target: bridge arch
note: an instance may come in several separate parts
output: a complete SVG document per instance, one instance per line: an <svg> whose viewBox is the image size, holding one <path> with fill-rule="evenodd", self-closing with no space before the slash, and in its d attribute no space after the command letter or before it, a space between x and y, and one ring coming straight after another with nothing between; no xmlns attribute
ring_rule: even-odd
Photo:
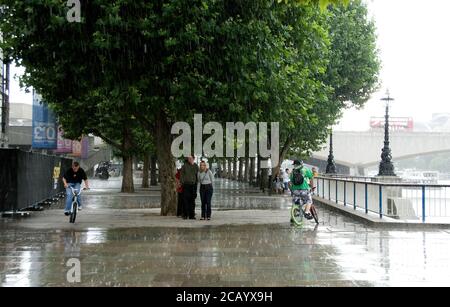
<svg viewBox="0 0 450 307"><path fill-rule="evenodd" d="M450 154L450 149L446 149L448 150L442 150L426 152L418 154L414 154L399 156L393 156L393 162L405 160L417 157L420 157L432 155L436 155L446 153ZM362 165L360 165L360 167L367 168L369 168L379 164L381 161L381 157L379 161L373 161L373 162Z"/></svg>
<svg viewBox="0 0 450 307"><path fill-rule="evenodd" d="M384 144L384 131L353 132L337 131L334 134L334 154L336 163L349 168L351 175L364 175L366 169L378 165L381 161L381 155ZM450 152L450 132L398 132L391 132L391 146L394 162L397 161L420 156ZM329 150L328 144L325 144L324 148L320 151L313 153L312 158L322 161L327 161Z"/></svg>

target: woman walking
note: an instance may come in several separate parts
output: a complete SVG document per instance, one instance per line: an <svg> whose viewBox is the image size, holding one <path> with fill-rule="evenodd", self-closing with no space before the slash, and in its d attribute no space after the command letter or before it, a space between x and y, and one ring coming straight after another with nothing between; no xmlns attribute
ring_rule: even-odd
<svg viewBox="0 0 450 307"><path fill-rule="evenodd" d="M210 220L212 212L211 206L211 202L213 194L213 187L214 177L211 171L207 167L206 162L202 161L200 165L200 170L198 174L198 181L200 185L200 194L202 206L201 210L202 210L201 220Z"/></svg>

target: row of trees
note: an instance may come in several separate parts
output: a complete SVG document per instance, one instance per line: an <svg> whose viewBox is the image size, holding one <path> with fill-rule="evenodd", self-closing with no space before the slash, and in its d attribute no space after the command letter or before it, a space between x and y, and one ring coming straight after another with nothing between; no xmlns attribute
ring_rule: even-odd
<svg viewBox="0 0 450 307"><path fill-rule="evenodd" d="M285 0L120 0L82 0L82 22L67 23L65 1L57 0L26 1L16 0L0 0L3 9L0 14L0 31L4 34L1 46L8 58L25 67L24 85L33 86L56 113L69 138L77 138L84 134L95 134L113 146L123 158L124 166L123 192L134 192L132 166L133 156L157 156L162 188L162 215L174 215L176 209L175 160L171 153L171 125L178 121L192 122L194 114L203 114L205 121L228 122L280 122L281 153L280 162L289 154L306 154L317 149L325 140L329 130L344 109L350 106L362 106L377 86L379 66L374 25L367 15L367 8L361 1ZM236 146L247 146L236 141Z"/></svg>

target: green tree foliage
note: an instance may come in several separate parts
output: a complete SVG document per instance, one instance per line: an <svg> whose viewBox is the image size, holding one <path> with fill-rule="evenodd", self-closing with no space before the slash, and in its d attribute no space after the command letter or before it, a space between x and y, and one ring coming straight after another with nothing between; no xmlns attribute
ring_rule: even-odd
<svg viewBox="0 0 450 307"><path fill-rule="evenodd" d="M153 143L158 157L162 191L162 215L175 215L176 201L174 176L175 172L175 161L170 152L172 137L170 133L171 124L178 121L192 121L194 113L203 113L206 120L225 121L279 121L282 125L282 137L288 140L285 150L298 149L304 152L317 147L323 140L328 128L339 114L344 102L338 99L350 97L356 104L362 104L364 99L347 92L349 88L355 93L371 81L345 79L348 51L337 52L332 49L347 46L333 40L329 16L333 12L325 9L329 3L341 3L346 1L293 0L287 1L249 0L123 0L119 1L101 0L83 1L82 23L68 23L65 18L66 8L63 0L22 1L16 0L0 0L5 9L0 18L0 29L4 34L3 47L7 56L21 63L27 69L23 83L36 88L56 111L69 134L94 133L119 148L127 162L138 151L145 150L147 143ZM343 55L334 65L331 58L336 55ZM362 79L371 74L368 68ZM73 119L75 111L80 120ZM362 44L354 44L355 48L361 48ZM333 82L339 82L339 87L334 87ZM350 40L356 37L343 37Z"/></svg>
<svg viewBox="0 0 450 307"><path fill-rule="evenodd" d="M369 19L366 5L360 0L355 0L350 2L347 6L338 5L334 6L330 6L328 18L330 37L332 43L330 60L327 71L325 82L334 88L332 99L335 103L341 103L343 107L347 107L352 106L361 107L369 100L370 96L378 87L378 82L380 66L376 41L375 25L373 21Z"/></svg>
<svg viewBox="0 0 450 307"><path fill-rule="evenodd" d="M296 117L290 117L289 114L284 115L287 120L286 124L282 125L282 139L283 143L281 161L285 154L306 157L313 151L318 150L328 137L328 128L332 126L339 117L344 109L350 107L363 107L373 92L377 89L380 66L376 44L375 26L373 21L369 19L366 5L359 0L355 0L346 5L337 5L329 6L327 11L322 14L322 18L315 18L318 26L325 30L327 34L321 36L327 52L322 51L322 56L316 52L316 59L323 59L315 67L320 68L308 76L317 82L322 84L317 87L323 91L317 91L304 99L310 103L306 113ZM316 38L312 43L313 47L320 40ZM314 59L307 59L306 63L311 63ZM315 54L311 52L307 54Z"/></svg>
<svg viewBox="0 0 450 307"><path fill-rule="evenodd" d="M22 82L35 88L54 109L68 136L76 138L84 134L93 133L101 137L116 148L124 159L124 177L122 191L133 192L132 155L141 151L135 142L133 132L139 129L129 109L137 99L135 89L132 85L133 80L126 52L130 40L124 41L125 47L119 50L112 40L102 40L101 33L108 21L111 25L118 21L111 17L115 5L101 7L92 2L83 3L84 23L69 23L66 19L65 1L47 0L45 1L2 1L5 9L2 14L1 29L5 39L4 49L6 54L26 68L25 75Z"/></svg>

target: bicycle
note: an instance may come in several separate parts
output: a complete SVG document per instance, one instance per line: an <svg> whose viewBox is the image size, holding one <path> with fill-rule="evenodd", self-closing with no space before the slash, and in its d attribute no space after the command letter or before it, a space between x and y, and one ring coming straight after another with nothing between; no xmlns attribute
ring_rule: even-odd
<svg viewBox="0 0 450 307"><path fill-rule="evenodd" d="M69 216L70 218L70 223L74 224L76 220L79 204L79 199L83 190L89 190L86 188L82 189L79 191L76 190L72 187L70 187L73 195L73 197L70 214Z"/></svg>
<svg viewBox="0 0 450 307"><path fill-rule="evenodd" d="M306 217L305 218L306 213L305 212L306 202L304 201L305 195L302 195L297 197L293 196L293 203L291 211L291 222L297 226L301 226L303 225L303 221ZM312 204L310 210L311 214L317 225L319 224L319 217L316 208L314 204ZM308 192L312 194L312 191Z"/></svg>

